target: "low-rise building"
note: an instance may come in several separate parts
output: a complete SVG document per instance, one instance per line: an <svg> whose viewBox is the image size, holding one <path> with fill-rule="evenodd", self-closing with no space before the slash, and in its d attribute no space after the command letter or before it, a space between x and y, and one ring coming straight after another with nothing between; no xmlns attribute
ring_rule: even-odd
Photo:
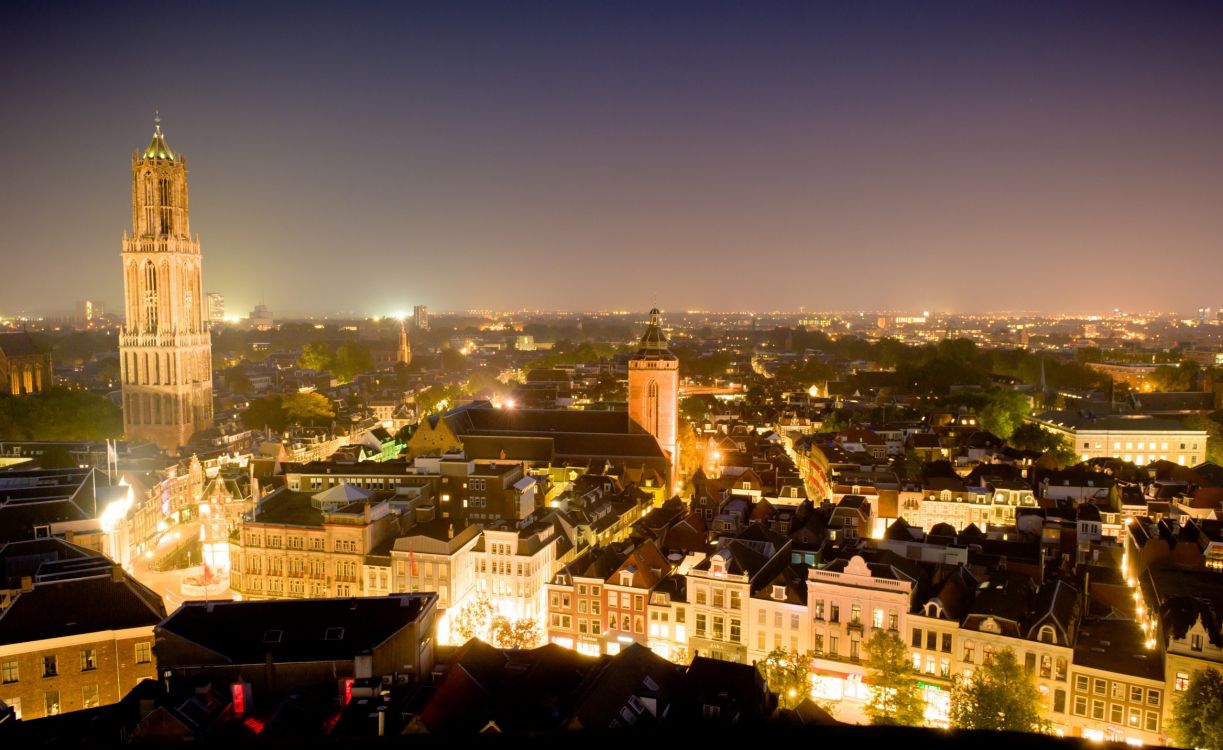
<svg viewBox="0 0 1223 750"><path fill-rule="evenodd" d="M0 701L12 708L19 718L32 719L116 703L140 681L159 676L153 654L154 628L166 615L160 597L129 576L105 557L47 549L47 539L27 544L6 545L2 552L6 570L30 566L30 573L4 585L11 587L7 605L0 612Z"/></svg>
<svg viewBox="0 0 1223 750"><path fill-rule="evenodd" d="M1194 466L1204 459L1208 434L1202 430L1189 428L1177 420L1139 415L1114 415L1102 416L1066 411L1054 411L1026 418L1049 431L1065 437L1084 461L1094 458L1116 458L1142 466L1157 461L1169 461L1185 466Z"/></svg>
<svg viewBox="0 0 1223 750"><path fill-rule="evenodd" d="M365 686L417 682L430 675L435 659L436 594L425 593L359 598L331 598L296 601L231 602L187 602L156 627L156 653L161 674L171 693L194 690L202 680L225 687L246 712L256 711L277 696L294 689L326 690L337 704L347 701L364 682Z"/></svg>

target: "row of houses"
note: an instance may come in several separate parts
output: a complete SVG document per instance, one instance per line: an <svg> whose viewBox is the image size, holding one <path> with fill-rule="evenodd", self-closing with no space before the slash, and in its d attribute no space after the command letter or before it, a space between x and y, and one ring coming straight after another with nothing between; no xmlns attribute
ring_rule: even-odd
<svg viewBox="0 0 1223 750"><path fill-rule="evenodd" d="M898 520L881 539L832 537L834 508L800 517L797 529L778 532L784 514L769 512L729 535L706 529L699 513L680 509L663 524L650 525L663 510L656 510L627 542L593 549L561 568L548 586L548 641L589 654L615 654L636 643L664 657L683 661L699 655L752 665L776 649L811 655L813 697L857 703L869 699L866 644L877 630L893 633L907 645L926 697L928 722L946 726L952 679L968 676L993 654L1011 648L1037 685L1044 714L1056 731L1068 736L1163 744L1176 680L1165 673L1162 647L1147 636L1113 564L1096 557L1046 569L1044 530L985 534L974 528L958 534L946 525L929 534Z"/></svg>

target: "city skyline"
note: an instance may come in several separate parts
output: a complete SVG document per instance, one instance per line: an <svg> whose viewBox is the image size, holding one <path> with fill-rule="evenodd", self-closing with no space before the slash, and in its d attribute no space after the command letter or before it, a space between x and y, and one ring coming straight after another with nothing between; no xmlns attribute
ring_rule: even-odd
<svg viewBox="0 0 1223 750"><path fill-rule="evenodd" d="M1186 312L1215 302L1211 273L1191 274L1177 285L1149 285L1146 265L1173 255L1189 266L1217 263L1223 149L1214 137L1223 107L1217 6L1085 6L976 7L945 3L928 10L883 3L845 9L692 5L507 9L493 5L436 8L367 4L359 14L328 6L193 7L8 5L0 33L14 113L5 124L5 201L0 218L9 230L0 314L69 308L76 299L100 299L117 311L122 279L114 271L117 239L127 223L127 157L146 143L159 108L169 143L189 158L196 228L206 252L204 288L225 294L229 312L242 315L261 301L279 315L386 314L421 302L436 310L501 309L646 309L665 300L677 310L947 310L965 313L1021 307L1046 312L1155 308ZM106 30L134 29L152 11L181 34L117 48ZM989 273L1008 260L1016 267L1004 286ZM47 274L47 259L73 273Z"/></svg>

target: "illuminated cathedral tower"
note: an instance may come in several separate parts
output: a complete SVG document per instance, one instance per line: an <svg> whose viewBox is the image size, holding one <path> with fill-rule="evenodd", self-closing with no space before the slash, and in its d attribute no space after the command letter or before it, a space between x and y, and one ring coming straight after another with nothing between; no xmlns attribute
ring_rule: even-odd
<svg viewBox="0 0 1223 750"><path fill-rule="evenodd" d="M396 361L405 365L410 365L411 361L411 351L409 339L406 330L406 325L403 319L400 319L401 328L398 346L396 356Z"/></svg>
<svg viewBox="0 0 1223 750"><path fill-rule="evenodd" d="M659 309L650 310L650 323L640 342L639 350L628 363L628 401L629 417L633 426L654 436L671 461L671 484L673 490L679 482L677 437L678 433L678 399L679 377L677 357L669 351L661 323Z"/></svg>
<svg viewBox="0 0 1223 750"><path fill-rule="evenodd" d="M130 441L151 441L167 452L187 443L192 433L212 426L211 351L201 279L201 260L199 239L190 235L186 158L171 151L162 132L159 117L155 119L155 132L147 149L132 156L132 233L124 235L122 245L126 319L120 339L123 409L126 438Z"/></svg>

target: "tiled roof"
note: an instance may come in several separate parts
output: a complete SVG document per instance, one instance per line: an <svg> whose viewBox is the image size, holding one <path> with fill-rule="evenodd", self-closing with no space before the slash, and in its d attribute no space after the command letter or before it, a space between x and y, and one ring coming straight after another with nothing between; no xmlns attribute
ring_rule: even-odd
<svg viewBox="0 0 1223 750"><path fill-rule="evenodd" d="M262 664L269 653L276 662L303 662L347 660L362 652L375 648L418 619L425 610L436 603L436 593L371 597L235 602L186 602L158 627L160 641L163 631L212 651L229 664Z"/></svg>

